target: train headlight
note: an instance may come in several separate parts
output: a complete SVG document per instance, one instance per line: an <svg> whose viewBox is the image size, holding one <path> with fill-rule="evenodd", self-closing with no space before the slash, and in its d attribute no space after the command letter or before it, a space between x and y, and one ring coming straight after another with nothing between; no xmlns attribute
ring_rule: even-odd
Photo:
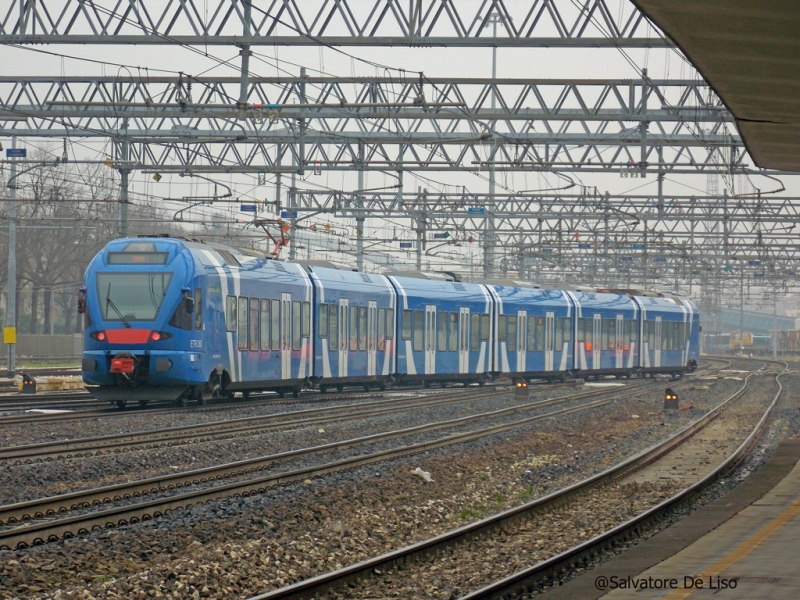
<svg viewBox="0 0 800 600"><path fill-rule="evenodd" d="M163 341L172 338L173 336L172 334L165 332L156 331L152 331L149 336L149 340L153 342Z"/></svg>
<svg viewBox="0 0 800 600"><path fill-rule="evenodd" d="M107 341L107 337L105 331L97 331L89 334L90 339L101 342L105 342Z"/></svg>

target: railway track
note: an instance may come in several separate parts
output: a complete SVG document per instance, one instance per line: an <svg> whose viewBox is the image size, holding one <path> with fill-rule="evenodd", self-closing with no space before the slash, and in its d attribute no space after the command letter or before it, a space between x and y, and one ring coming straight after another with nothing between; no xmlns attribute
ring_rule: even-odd
<svg viewBox="0 0 800 600"><path fill-rule="evenodd" d="M125 525L158 517L170 511L219 498L257 494L273 487L414 454L510 430L540 421L602 406L620 398L671 386L672 382L643 382L620 393L619 389L604 389L543 401L528 403L490 412L352 439L191 471L120 484L0 507L0 522L9 525L28 519L40 520L0 531L0 548L22 547L77 535L99 528ZM306 456L334 451L432 430L459 427L482 420L511 416L571 401L579 401L577 405L475 430L465 431L427 441L279 473L263 475L262 472L280 463ZM121 501L131 502L152 494L171 494L162 498L99 510L69 517L52 518L73 511ZM209 487L211 483L245 476L250 479ZM171 493L188 486L202 488L187 492ZM486 390L487 396L498 392ZM469 390L473 398L477 390ZM592 397L602 398L583 402Z"/></svg>
<svg viewBox="0 0 800 600"><path fill-rule="evenodd" d="M355 587L374 573L386 573L432 556L437 556L472 539L483 539L519 520L566 503L579 496L583 497L590 489L623 479L662 459L711 424L738 399L748 391L754 372L745 379L741 388L703 416L660 443L594 476L538 499L412 545L276 590L257 596L253 600L268 600L319 597L329 591ZM784 369L774 377L779 389L755 427L737 449L706 476L656 506L597 537L514 575L467 595L463 599L518 597L560 578L571 569L589 567L607 548L627 542L650 523L660 519L675 506L691 497L740 463L758 439L780 397L782 388L779 378L786 366L783 362Z"/></svg>

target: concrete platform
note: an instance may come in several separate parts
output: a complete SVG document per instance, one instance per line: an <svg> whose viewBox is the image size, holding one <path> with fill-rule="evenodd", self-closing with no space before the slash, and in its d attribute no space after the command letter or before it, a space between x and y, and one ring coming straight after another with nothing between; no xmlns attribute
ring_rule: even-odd
<svg viewBox="0 0 800 600"><path fill-rule="evenodd" d="M558 588L540 596L549 600L606 598L610 600L662 598L672 600L713 595L719 599L732 600L762 598L776 600L800 598L800 438L781 443L772 458L759 471L728 494L632 549ZM626 582L629 589L597 589L596 580L604 576L607 581ZM643 584L653 587L660 584L662 589L641 589ZM703 587L690 582L700 578ZM638 583L638 589L632 589L632 583Z"/></svg>

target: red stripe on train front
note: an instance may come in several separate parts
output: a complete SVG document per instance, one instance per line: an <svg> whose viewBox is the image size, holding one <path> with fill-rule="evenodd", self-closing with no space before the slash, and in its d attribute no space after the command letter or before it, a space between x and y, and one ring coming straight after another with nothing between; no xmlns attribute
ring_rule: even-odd
<svg viewBox="0 0 800 600"><path fill-rule="evenodd" d="M148 343L151 331L150 330L136 329L120 329L106 330L106 335L109 343L116 344L143 344Z"/></svg>

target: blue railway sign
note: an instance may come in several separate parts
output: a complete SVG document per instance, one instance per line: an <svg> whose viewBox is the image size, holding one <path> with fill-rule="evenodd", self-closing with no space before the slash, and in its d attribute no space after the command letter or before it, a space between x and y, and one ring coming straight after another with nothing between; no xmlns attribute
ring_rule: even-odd
<svg viewBox="0 0 800 600"><path fill-rule="evenodd" d="M286 218L297 218L299 212L295 211L281 211L280 216L285 219Z"/></svg>
<svg viewBox="0 0 800 600"><path fill-rule="evenodd" d="M241 204L240 207L240 211L243 212L251 212L255 213L256 211L256 205L254 204Z"/></svg>
<svg viewBox="0 0 800 600"><path fill-rule="evenodd" d="M481 214L479 215L485 214L485 208L483 207L468 207L468 214Z"/></svg>
<svg viewBox="0 0 800 600"><path fill-rule="evenodd" d="M6 158L25 158L27 155L27 150L24 148L10 148L6 150Z"/></svg>

